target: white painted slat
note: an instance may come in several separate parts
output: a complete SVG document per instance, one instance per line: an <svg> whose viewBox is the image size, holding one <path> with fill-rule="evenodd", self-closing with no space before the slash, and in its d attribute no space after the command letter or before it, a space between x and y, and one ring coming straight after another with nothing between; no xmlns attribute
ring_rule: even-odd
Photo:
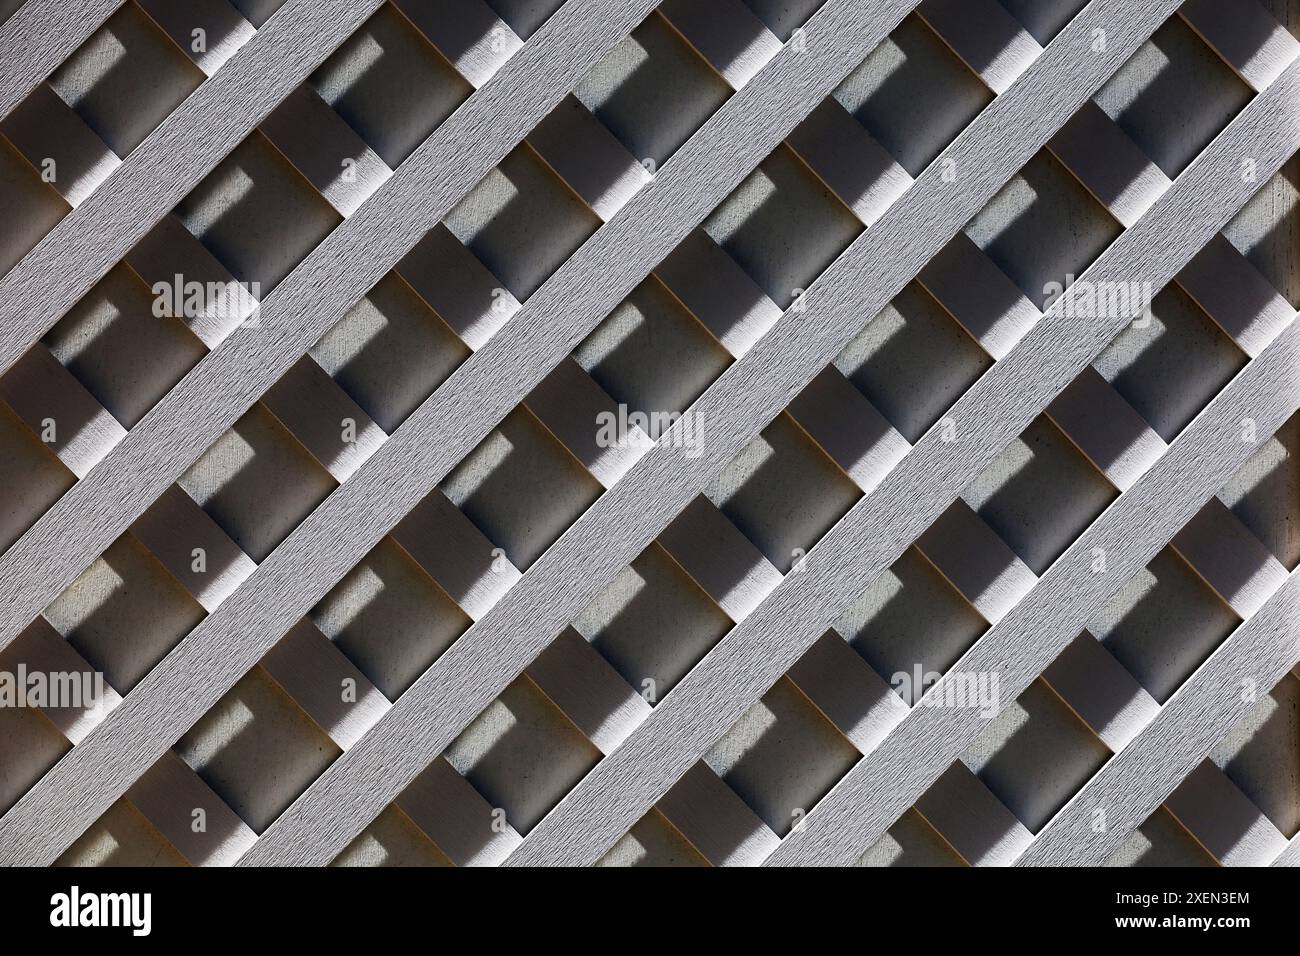
<svg viewBox="0 0 1300 956"><path fill-rule="evenodd" d="M532 317L536 312L539 337L525 363L539 363L538 350L570 349L665 256L706 213L783 139L802 113L814 107L911 8L910 0L889 0L869 8L843 0L831 0L805 28L810 45L820 36L854 39L852 43L828 43L821 57L805 57L797 47L787 47L745 90L746 101L724 111L690 139L634 201L638 211L621 213L610 225L615 231L609 245L590 241L524 308L529 323L515 323L505 329L525 329L519 336L533 336ZM420 697L477 655L504 653L513 661L500 666L474 665L475 674L505 674L522 670L527 660L513 657L518 652L535 657L544 644L520 649L480 630L481 635L454 644L420 684ZM291 829L309 820L314 827L319 819L295 814L294 822L282 817L282 827L266 835L244 862L255 862L262 848L275 857L288 848L327 852L323 844L293 840ZM422 438L437 416L456 422L465 413L438 408L439 402L428 402L406 426L424 450L437 445ZM575 321L575 294L584 303L582 324L564 344L554 332L555 323ZM477 388L476 401L489 392L504 410L515 400L509 388ZM337 773L316 783L317 796L346 779L347 766L340 766ZM567 607L580 599L577 590L564 596L565 606L547 611L549 617L576 613L578 607ZM434 696L466 705L464 678L455 678L455 695L436 692ZM557 593L541 575L536 575L541 593ZM414 766L422 757L409 748L403 758ZM749 96L775 98L767 105L750 103ZM550 641L535 626L530 641ZM719 172L718 156L727 159L728 172ZM603 277L594 287L585 278L591 273ZM609 539L625 546L633 538L622 536ZM402 428L392 440L403 446ZM658 206L661 202L672 202L674 211ZM424 472L442 473L426 463ZM358 819L355 803L347 811ZM754 117L763 117L764 124L755 126ZM425 736L421 745L432 743L433 737ZM333 834L351 829L349 822ZM605 571L613 575L617 568L606 566ZM318 545L313 545L318 569ZM558 363L564 352L550 360ZM641 538L649 546L651 535Z"/></svg>
<svg viewBox="0 0 1300 956"><path fill-rule="evenodd" d="M186 589L205 610L211 612L252 573L256 565L190 496L178 486L173 485L131 525L130 531Z"/></svg>
<svg viewBox="0 0 1300 956"><path fill-rule="evenodd" d="M504 821L495 826L491 806L444 758L439 757L396 798L396 805L458 866L490 866L499 864L521 841L519 834Z"/></svg>
<svg viewBox="0 0 1300 956"><path fill-rule="evenodd" d="M993 359L1001 360L1042 316L1040 311L964 232L959 232L918 274L918 281Z"/></svg>
<svg viewBox="0 0 1300 956"><path fill-rule="evenodd" d="M655 270L656 276L714 336L733 357L742 357L781 317L781 310L725 252L701 229L690 233L681 243Z"/></svg>
<svg viewBox="0 0 1300 956"><path fill-rule="evenodd" d="M261 122L260 130L341 215L349 216L391 176L391 171L383 161L312 88L304 84L296 89Z"/></svg>
<svg viewBox="0 0 1300 956"><path fill-rule="evenodd" d="M121 5L121 0L86 0L73 4L60 0L26 0L0 28L0 118L8 116L30 91L43 81L96 30Z"/></svg>
<svg viewBox="0 0 1300 956"><path fill-rule="evenodd" d="M1300 43L1256 0L1187 0L1178 13L1256 92L1266 89L1300 53Z"/></svg>
<svg viewBox="0 0 1300 956"><path fill-rule="evenodd" d="M1096 638L1085 631L1067 646L1042 675L1047 683L1114 753L1118 753L1153 720L1160 708L1154 699Z"/></svg>
<svg viewBox="0 0 1300 956"><path fill-rule="evenodd" d="M184 314L179 317L209 349L214 349L245 320L257 310L258 302L173 214L168 214L126 255L125 260L151 290L173 295L178 289ZM192 282L203 287L202 310L193 315L185 308L186 286ZM217 292L216 296L209 295L209 289Z"/></svg>
<svg viewBox="0 0 1300 956"><path fill-rule="evenodd" d="M694 492L780 410L780 406L819 373L865 317L874 314L969 217L1045 142L1061 121L1114 70L1169 10L1162 6L1125 6L1123 17L1104 4L1091 6L1070 24L1068 38L1034 63L1065 76L1066 85L1050 82L1016 84L1027 93L995 101L953 145L960 168L973 170L958 190L942 180L942 168L934 167L819 282L818 306L792 315L758 344L751 361L734 366L705 393L711 435L725 426L725 436L700 459L683 461L677 453L650 454L580 520L582 531L572 527L561 542L530 569L530 585L511 592L495 617L508 625L508 636L488 635L486 626L458 641L395 707L391 723L399 726L407 712L424 714L449 694L447 681L464 690L464 666L479 674L485 657L498 659L492 670L508 675L544 646L545 637L538 638L539 603L532 593L546 594L548 627L580 608L588 589L600 584L659 531L660 510L646 507L646 500L656 500L670 512L689 503ZM244 862L251 863L271 858L303 860L325 850L310 839L295 838L292 833L304 826L333 838L351 831L359 821L357 793L347 777L360 774L372 784L399 759L407 768L391 779L400 785L417 762L443 741L447 727L436 736L412 740L400 733L375 737L373 750L364 744L330 769L303 801L278 821ZM710 698L706 715L691 712L687 726L665 724L655 718L679 692L677 688L618 752L638 738L656 740L656 749L668 740L689 739L727 715L736 718L731 700L722 709ZM585 833L563 830L567 853L583 854L608 835L616 838L637 819L598 817ZM739 673L745 685L737 698L751 704L750 690L761 694L782 673ZM1088 57L1093 29L1104 22L1112 39L1106 53ZM492 681L461 698L454 710L469 712ZM661 185L681 157L680 152L642 195ZM353 818L345 826L322 822L321 812ZM802 650L783 639L771 639L782 655ZM824 6L811 23L830 30L826 17L831 8ZM370 791L363 799L377 811L382 792ZM610 777L599 766L580 784ZM512 621L507 612L528 616L528 626ZM935 230L914 232L918 216ZM583 564L581 576L565 566L569 561ZM580 801L574 801L572 813L591 809ZM594 580L591 573L598 560L603 576ZM665 746L664 755L675 762L681 757ZM1018 132L1008 152L1008 128ZM1016 397L1034 398L1038 385ZM622 533L610 536L608 528L618 525ZM675 768L682 773L697 756ZM1081 44L1077 57L1070 42ZM1039 97L1054 100L1049 109ZM701 141L698 134L684 148ZM811 45L818 35L809 28ZM657 736L671 726L668 738ZM1052 396L1037 396L1043 405ZM660 788L657 776L649 786Z"/></svg>
<svg viewBox="0 0 1300 956"><path fill-rule="evenodd" d="M229 866L256 841L256 834L218 795L214 793L182 759L170 750L127 791L126 797L192 865Z"/></svg>
<svg viewBox="0 0 1300 956"><path fill-rule="evenodd" d="M472 620L477 620L486 614L520 577L520 573L509 561L502 550L494 546L470 520L436 489L392 530L391 536L438 584Z"/></svg>
<svg viewBox="0 0 1300 956"><path fill-rule="evenodd" d="M1127 228L1169 187L1168 177L1140 150L1124 131L1093 102L1088 102L1048 145L1059 159L1102 204ZM1177 275L1178 284L1253 358L1296 314L1287 302L1241 253L1223 235L1218 235ZM1254 0L1240 1L1255 7Z"/></svg>
<svg viewBox="0 0 1300 956"><path fill-rule="evenodd" d="M1101 204L1127 229L1152 206L1169 185L1169 178L1095 102L1089 100L1049 143L1049 148Z"/></svg>
<svg viewBox="0 0 1300 956"><path fill-rule="evenodd" d="M789 672L789 678L862 754L869 752L905 717L909 707L837 632L830 630L806 652Z"/></svg>
<svg viewBox="0 0 1300 956"><path fill-rule="evenodd" d="M170 0L135 0L150 17L191 59L208 76L213 75L255 33L255 29L228 0L187 0L183 4ZM194 30L203 30L200 44Z"/></svg>
<svg viewBox="0 0 1300 956"><path fill-rule="evenodd" d="M1300 325L1292 327L1228 385L1175 441L1165 456L1071 545L1020 604L969 651L960 664L963 669L998 671L1002 696L1010 700L1028 685L1124 584L1138 572L1249 456L1257 445L1240 441L1237 424L1244 409L1253 409L1265 433L1280 426L1300 405L1300 382L1287 372L1300 358ZM977 715L962 710L916 710L874 751L855 767L807 818L801 842L782 846L770 863L789 865L804 861L850 861L872 844L983 727ZM1093 572L1093 549L1100 547L1108 553L1107 574Z"/></svg>
<svg viewBox="0 0 1300 956"><path fill-rule="evenodd" d="M1266 866L1286 848L1286 839L1267 818L1218 767L1206 759L1166 800L1165 806L1220 863L1226 866Z"/></svg>
<svg viewBox="0 0 1300 956"><path fill-rule="evenodd" d="M650 711L650 706L579 633L569 628L527 668L526 673L541 690L582 732L603 753L609 753L628 736Z"/></svg>
<svg viewBox="0 0 1300 956"><path fill-rule="evenodd" d="M923 0L917 12L935 32L991 90L999 94L1005 91L1029 66L1041 52L1040 44L995 0Z"/></svg>
<svg viewBox="0 0 1300 956"><path fill-rule="evenodd" d="M47 443L59 458L78 478L82 478L120 442L127 432L121 425L41 343L37 344L0 379L0 395L41 440L53 436Z"/></svg>
<svg viewBox="0 0 1300 956"><path fill-rule="evenodd" d="M1300 866L1300 834L1290 840L1286 849L1269 865L1284 867L1293 867Z"/></svg>
<svg viewBox="0 0 1300 956"><path fill-rule="evenodd" d="M1090 100L1047 145L1079 181L1127 228L1168 189L1169 179L1101 108ZM1178 284L1253 358L1292 318L1296 311L1225 237L1219 234L1177 275ZM1254 0L1240 0L1254 6Z"/></svg>
<svg viewBox="0 0 1300 956"><path fill-rule="evenodd" d="M328 561L325 562L326 566L330 566L328 565L334 562L334 558L329 556ZM332 773L328 775L328 779L333 779L338 777L338 775ZM344 497L346 497L347 487L345 484L343 489ZM364 542L360 542L361 546L368 546L369 542L362 541ZM333 528L333 533L338 534L337 528ZM673 164L669 164L666 169L671 169ZM323 853L325 848L322 844L320 848ZM341 834L342 830L340 830L334 835ZM452 647L452 653L455 649L455 644L453 649ZM33 802L29 800L29 806ZM760 152L759 155L763 155ZM404 770L403 772L403 778L404 776ZM405 779L409 779L408 777ZM824 64L821 65L824 66ZM646 201L649 202L649 200ZM324 538L321 539L324 540ZM346 829L346 827L343 828ZM323 792L325 791L320 791Z"/></svg>
<svg viewBox="0 0 1300 956"><path fill-rule="evenodd" d="M91 691L91 699L83 696L80 706L67 705L59 706L41 705L40 710L71 743L78 744L122 701L120 695L104 681L101 696L94 698L96 687L93 677L88 682L83 675L93 675L96 670L42 617L37 617L5 653L6 667L16 684L19 680L18 664L24 665L26 675L44 674L48 693L55 689L57 675L74 675L81 694ZM27 690L35 689L29 682Z"/></svg>
<svg viewBox="0 0 1300 956"><path fill-rule="evenodd" d="M1268 281L1240 253L1227 238L1218 234L1178 275L1178 283L1197 303L1249 356L1254 357L1294 318L1296 312Z"/></svg>
<svg viewBox="0 0 1300 956"><path fill-rule="evenodd" d="M989 623L997 624L1033 586L1037 579L1030 569L969 505L958 499L914 542L917 548L972 605Z"/></svg>
<svg viewBox="0 0 1300 956"><path fill-rule="evenodd" d="M510 862L593 860L630 825L676 773L681 773L762 692L855 596L853 583L868 580L885 567L942 507L1102 349L1130 316L1110 322L1091 315L1067 292L1067 299L1032 330L1028 338L964 395L953 411L963 426L958 468L938 430L932 430L872 494L863 499L817 544L836 577L817 575L817 551L811 556L814 573L788 576L761 609L712 650L617 753L594 768L565 803L572 809L537 826ZM1296 93L1297 74L1292 73L1250 104L1133 229L1114 242L1091 268L1090 279L1115 282L1141 276L1159 289L1253 192L1239 177L1237 162L1243 148L1260 157L1264 176L1281 166L1300 140L1300 120L1278 107ZM952 149L979 147L981 123L1022 89L1039 89L1030 77L1056 63L1075 82L1096 64L1096 56L1070 54L1071 42L1090 50L1092 31L1104 22L1111 41L1108 52L1122 59L1147 35L1173 8L1144 4L1117 12L1095 2L1081 12L1012 90L997 100L956 140ZM919 250L904 250L900 238L888 228L896 215L916 222L908 201L941 175L933 164L903 199L839 261L851 260L854 249L881 241L891 243L894 254L924 260ZM837 847L834 827L852 814L842 807L831 814L821 810L845 786L843 781L808 818L809 825L821 815L831 831L812 841L806 825L799 846L813 858L852 862L848 844ZM795 357L781 350L782 326L758 345L781 356L762 368L763 376L785 375ZM828 336L837 311L819 297L819 307L797 317L801 331L828 319L815 333ZM1046 114L1040 103L998 133L1040 120ZM817 281L833 301L842 282L834 269ZM952 207L952 189L945 189L943 208L961 223L965 210ZM751 414L757 386L749 379L743 394ZM869 270L879 284L881 263L877 258ZM905 518L894 505L903 499L910 504ZM894 768L915 757L895 754ZM625 483L655 457L645 457ZM919 497L932 503L917 514ZM1115 47L1117 35L1134 47ZM1215 213L1207 215L1207 197L1212 197ZM853 800L846 805L856 808L872 801ZM1068 113L1082 101L1083 95L1061 112ZM894 521L900 525L887 534L882 529ZM897 808L900 813L924 787ZM878 750L889 746L904 724ZM859 314L873 311L857 303ZM712 386L717 391L730 372Z"/></svg>
<svg viewBox="0 0 1300 956"><path fill-rule="evenodd" d="M626 435L615 435L620 444L606 444L609 428L601 429L602 416L611 416L604 421L617 423L623 420L618 406L577 362L570 358L560 363L527 397L526 406L538 419L605 488L610 488L626 473L653 442L639 428L631 427Z"/></svg>
<svg viewBox="0 0 1300 956"><path fill-rule="evenodd" d="M743 620L781 580L782 574L731 522L728 518L703 496L698 496L659 536L658 543L719 606L734 621Z"/></svg>
<svg viewBox="0 0 1300 956"><path fill-rule="evenodd" d="M47 84L42 84L0 124L0 130L71 207L77 207L121 165L121 160ZM53 161L53 178L46 179L47 161Z"/></svg>
<svg viewBox="0 0 1300 956"><path fill-rule="evenodd" d="M394 4L456 68L476 88L481 88L524 43L495 13L483 0L441 0L433 4L422 0L394 0Z"/></svg>
<svg viewBox="0 0 1300 956"><path fill-rule="evenodd" d="M0 370L6 369L78 301L110 267L120 259L254 129L256 125L377 8L384 0L288 0L215 75L205 81L140 144L113 174L112 184L94 192L0 281ZM0 50L6 50L6 38L22 17L41 7L55 29L77 14L50 9L68 4L28 1L5 25ZM98 0L72 5L94 17L105 4ZM0 115L9 112L8 90L0 94ZM0 63L10 54L0 52Z"/></svg>
<svg viewBox="0 0 1300 956"><path fill-rule="evenodd" d="M702 761L693 767L659 801L656 807L713 866L736 866L755 865L763 860L779 842L779 837Z"/></svg>
<svg viewBox="0 0 1300 956"><path fill-rule="evenodd" d="M343 653L311 623L305 619L292 628L261 661L261 666L272 678L343 751L349 749L392 706Z"/></svg>
<svg viewBox="0 0 1300 956"><path fill-rule="evenodd" d="M396 271L472 350L481 349L491 337L520 307L518 301L484 265L442 224L437 224L395 267Z"/></svg>
<svg viewBox="0 0 1300 956"><path fill-rule="evenodd" d="M1221 740L1225 733L1255 706L1256 697L1242 692L1249 680L1259 687L1271 687L1300 656L1300 634L1294 625L1300 610L1300 576L1294 573L1256 616L1241 624L1169 700L1145 730L1101 769L1037 836L1016 865L1100 865L1111 856Z"/></svg>

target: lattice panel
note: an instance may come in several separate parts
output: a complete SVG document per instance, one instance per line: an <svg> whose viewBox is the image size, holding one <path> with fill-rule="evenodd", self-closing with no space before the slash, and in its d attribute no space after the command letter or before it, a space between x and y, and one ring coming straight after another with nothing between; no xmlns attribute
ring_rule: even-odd
<svg viewBox="0 0 1300 956"><path fill-rule="evenodd" d="M1300 2L1276 0L243 0L25 1L0 7L0 185L11 224L0 243L0 672L103 675L97 700L0 709L0 862L70 865L1264 865L1300 862L1300 536L1300 229Z"/></svg>

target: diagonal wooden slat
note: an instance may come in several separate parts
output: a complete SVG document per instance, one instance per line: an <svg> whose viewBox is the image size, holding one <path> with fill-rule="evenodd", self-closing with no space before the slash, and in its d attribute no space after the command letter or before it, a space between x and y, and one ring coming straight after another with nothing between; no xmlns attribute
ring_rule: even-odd
<svg viewBox="0 0 1300 956"><path fill-rule="evenodd" d="M0 119L7 117L32 90L43 81L105 21L121 4L123 0L84 0L70 4L62 0L27 0L0 28Z"/></svg>
<svg viewBox="0 0 1300 956"><path fill-rule="evenodd" d="M1151 695L1108 649L1089 632L1085 631L1072 640L1043 673L1043 680L1096 735L1113 752L1118 752L1144 728L1159 710L1159 705Z"/></svg>
<svg viewBox="0 0 1300 956"><path fill-rule="evenodd" d="M1300 384L1290 372L1300 358L1300 324L1294 324L1231 382L1172 444L1167 453L1065 552L1019 605L953 666L958 672L998 673L1002 700L1014 700L1085 626L1092 613L1139 571L1287 418L1300 406ZM976 710L917 707L885 742L851 770L809 816L797 839L784 844L768 862L775 865L850 863L858 858L984 728ZM1239 426L1244 416L1256 418L1262 436L1246 442ZM1106 573L1093 572L1093 557L1098 547L1108 556Z"/></svg>
<svg viewBox="0 0 1300 956"><path fill-rule="evenodd" d="M234 56L163 121L84 202L66 217L0 281L0 374L11 366L210 171L327 56L366 20L383 0L289 0Z"/></svg>
<svg viewBox="0 0 1300 956"><path fill-rule="evenodd" d="M141 9L160 27L207 76L214 75L221 67L254 33L255 29L236 6L226 0L193 0L182 6L163 0L136 0ZM195 50L193 44L195 28L203 29L212 42L205 49Z"/></svg>
<svg viewBox="0 0 1300 956"><path fill-rule="evenodd" d="M1032 838L1028 830L964 763L957 761L948 768L918 802L916 809L971 866L993 866L1009 864Z"/></svg>
<svg viewBox="0 0 1300 956"><path fill-rule="evenodd" d="M406 421L368 464L282 545L247 583L243 595L237 592L132 694L132 719L122 722L119 740L106 736L81 753L75 752L55 770L71 779L90 779L99 791L55 822L53 839L33 838L22 852L74 838L154 756L173 741L297 619L281 612L295 606L303 614L540 380L671 249L674 243L728 193L913 5L906 0L867 10L839 0L825 7L806 29L812 43L819 37L854 36L855 41L837 54L815 59L788 47L712 119L601 233L607 241L589 245L537 292L517 315ZM54 799L70 804L64 786L29 794L31 808ZM536 63L513 69L513 59L502 71L532 84ZM579 315L586 325L569 328L557 342L558 318ZM0 826L29 833L15 808ZM403 178L415 155L401 167L379 196ZM599 300L586 287L592 274L601 275ZM379 275L360 282L351 294L358 298ZM721 143L734 166L716 162ZM444 148L464 152L464 139L454 139ZM116 761L120 768L107 780L102 768ZM770 120L771 127L755 128L754 115ZM357 526L354 533L340 533L340 521ZM120 740L145 744L123 752ZM402 494L380 508L374 500ZM146 742L140 731L155 727ZM342 316L342 307L324 325Z"/></svg>
<svg viewBox="0 0 1300 956"><path fill-rule="evenodd" d="M257 327L240 329L207 356L141 421L97 468L75 486L0 559L0 648L56 595L282 375L544 116L598 58L630 31L652 0L638 0L634 8L604 0L582 0L562 8L510 62L430 136L387 182L297 267L262 304ZM217 78L233 69L234 59Z"/></svg>
<svg viewBox="0 0 1300 956"><path fill-rule="evenodd" d="M169 753L135 784L125 797L194 865L223 865L237 859L240 853L255 841L256 835L201 779L186 763L174 754ZM194 832L192 811L201 807L213 824L208 830Z"/></svg>
<svg viewBox="0 0 1300 956"><path fill-rule="evenodd" d="M714 383L689 414L708 420L707 447L699 458L685 460L669 441L654 448L552 548L495 609L490 624L479 622L474 640L463 637L402 697L386 721L344 761L337 763L267 833L245 862L303 862L326 859L392 795L468 721L622 565L642 549L732 455L823 367L855 329L848 316L872 315L959 228L1107 76L1161 19L1149 6L1139 14L1123 3L1095 5L1062 35L1061 42L1015 96L995 102L949 149L960 167L972 170L956 190L942 178L942 159L808 291L809 309L791 312L739 362ZM1110 23L1125 22L1109 48L1114 56L1080 71L1072 44L1086 44L1096 23ZM1070 75L1069 89L1045 80ZM992 154L997 159L981 165L973 157ZM1017 129L1021 135L1008 141L1007 128Z"/></svg>
<svg viewBox="0 0 1300 956"><path fill-rule="evenodd" d="M604 827L613 802L627 802L628 826L680 769L698 757L797 657L859 593L862 582L873 580L947 506L975 472L1038 413L1126 322L1126 316L1095 323L1078 318L1082 311L1059 302L1015 350L970 389L948 416L958 423L960 441L945 445L939 429L931 430L872 494L861 500L808 556L806 572L788 577L759 610L731 633L657 709L640 733L629 740L621 776L613 771L619 756L597 767L561 809L570 821L585 820L581 827L565 827L567 861L595 856L598 840L615 839L623 830ZM1086 274L1093 280L1147 278L1160 288L1196 249L1250 194L1244 183L1230 190L1236 136L1252 149L1276 133L1278 108L1292 90L1289 85L1257 103L1148 216L1111 246ZM1289 154L1295 131L1287 125L1283 143L1271 158L1275 169ZM1200 221L1194 235L1171 240L1170 230L1182 229L1194 209ZM1203 197L1218 190L1212 216ZM545 820L529 837L538 837L552 825ZM674 696L685 702L674 717ZM1225 182L1225 187L1204 188L1210 182ZM907 501L905 515L896 505Z"/></svg>
<svg viewBox="0 0 1300 956"><path fill-rule="evenodd" d="M1017 861L1017 865L1101 865L1213 749L1226 732L1254 707L1254 698L1242 693L1247 681L1261 689L1274 686L1300 659L1300 630L1295 625L1300 612L1300 573L1292 572L1283 586L1277 589L1260 610L1240 625L1170 699L1143 732L1103 767L1034 839Z"/></svg>

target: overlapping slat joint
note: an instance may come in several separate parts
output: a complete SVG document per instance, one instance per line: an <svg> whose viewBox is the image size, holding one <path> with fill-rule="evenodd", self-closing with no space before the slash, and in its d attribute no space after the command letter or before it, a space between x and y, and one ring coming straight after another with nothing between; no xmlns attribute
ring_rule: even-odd
<svg viewBox="0 0 1300 956"><path fill-rule="evenodd" d="M648 865L1289 862L1300 825L1300 768L1267 772L1296 751L1295 511L1300 292L1294 234L1300 45L1260 4L1102 0L857 3L667 0L606 44L425 221L369 260L339 264L368 276L360 302L336 279L320 317L266 324L311 294L310 264L400 206L438 157L439 128L527 78L506 68L518 56L563 62L562 30L601 2L382 4L0 379L18 494L1 530L13 556L86 505L65 490L121 468L204 365L269 334L278 369L147 494L100 525L102 555L50 591L24 590L3 652L16 668L104 673L109 690L96 708L18 710L0 821L4 859L73 863L595 864ZM65 212L91 194L129 136L50 81L66 164L89 172L56 196ZM210 76L253 34L253 17L201 4L205 27L229 38L209 53L184 46L185 24L134 0L117 17L137 16ZM25 104L0 129L29 164L49 121L23 123ZM201 694L170 713L161 700L200 661ZM151 744L119 767L114 743L143 732ZM219 665L210 651L252 629Z"/></svg>

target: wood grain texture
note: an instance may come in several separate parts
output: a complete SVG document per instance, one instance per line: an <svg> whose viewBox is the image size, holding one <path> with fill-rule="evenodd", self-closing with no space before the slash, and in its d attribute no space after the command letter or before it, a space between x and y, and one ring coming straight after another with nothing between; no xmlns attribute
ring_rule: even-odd
<svg viewBox="0 0 1300 956"><path fill-rule="evenodd" d="M818 103L905 14L911 3L891 3L867 10L853 3L829 3L805 26L810 50L828 44L826 56L807 56L790 46L778 55L666 164L654 181L605 228L614 233L601 232L548 282L476 358L503 354L494 349L517 335L547 339L528 348L525 368L562 358ZM336 776L323 777L264 837L243 862L253 864L326 861L367 821L365 814L379 812L383 796L395 794L405 773L413 776L560 632L601 582L608 580L686 505L676 501L646 514L663 524L657 529L597 533L610 557L592 553L590 532L573 527L529 572L527 586L517 585L440 659L397 703L402 712L369 737L366 752L340 768L337 777L347 782L352 764L393 768L393 754L400 754L402 773L382 783L362 786L364 808L351 796L337 800L330 796ZM435 423L450 423L470 413L469 397L480 414L490 387L503 415L522 396L473 376L463 386L455 380L472 365L467 362L391 439L418 442L423 463L402 470L436 482L463 447L437 448L437 460L427 457L440 440L429 437ZM649 473L637 464L596 507L612 506L620 517L637 494L644 504L654 483L665 479L661 464L682 459L678 450ZM607 528L609 519L590 511L578 524ZM335 828L314 804L328 803L343 821ZM325 826L326 835L299 835L298 827ZM453 382L459 386L450 398L461 407L437 400ZM413 717L423 725L410 741ZM401 490L402 495L423 493L420 487ZM423 722L438 719L436 733ZM831 45L829 38L854 38Z"/></svg>
<svg viewBox="0 0 1300 956"><path fill-rule="evenodd" d="M1263 718L1239 682L1272 687L1300 657L1291 530L1300 357L1289 205L1300 141L1300 43L1256 0L1089 0L1051 29L987 0L802 0L760 12L752 0L533 0L517 9L464 0L433 9L402 0L381 12L410 46L398 71L432 52L474 73L377 154L368 105L329 105L300 81L342 44L351 70L398 54L364 22L384 0L290 0L257 31L223 0L205 0L204 15L242 27L196 61L208 78L132 151L78 181L72 209L0 282L0 376L28 431L71 393L91 427L42 453L76 472L49 494L27 487L33 452L16 449L15 544L0 556L0 656L109 671L122 694L92 713L46 712L61 730L0 746L15 775L0 791L0 866L78 860L125 813L181 848L172 861L212 865L553 864L879 865L919 826L950 861L982 865L1113 863L1156 809L1224 866L1300 863L1293 796L1256 754L1232 771L1221 761ZM85 294L124 253L142 277L172 261L216 263L169 210L257 127L256 142L324 212L314 238L280 264L257 324L192 322L205 344L127 422L96 367L35 340L71 309L84 328ZM644 384L592 352L610 348L625 366L667 320L670 348L706 347L670 386L699 397L664 439L605 449L586 423ZM279 430L321 487L291 492L283 467L257 459L273 514L256 518L256 489L211 518L175 483L232 441L250 408ZM422 346L409 330L382 344L355 305L381 282L428 311L456 348L380 403L358 376L406 373L377 347ZM1163 588L1146 609L1206 618L1173 664L1135 658L1112 608L1149 580ZM0 119L59 62L76 50L21 12L49 6L32 0L0 28L0 54L18 42L29 62L0 61ZM939 604L954 633L918 652L943 675L915 708L880 677L905 664L889 625ZM927 84L920 66L954 85L912 93L950 115L914 143L856 97L875 82ZM713 90L667 123L676 147L642 168L637 98L668 83ZM267 747L225 749L196 773L196 738L234 716L251 692ZM946 350L915 409L894 362L921 362L916 330ZM11 119L29 163L46 154L38 104L30 95ZM94 112L56 102L84 160L101 146ZM1009 491L1038 495L1046 481L1069 485L1059 517L1010 507ZM60 21L78 44L119 6L90 4ZM1083 280L1058 298L1028 293L1072 256ZM941 704L971 676L993 677L993 703ZM188 813L215 811L229 840L187 840ZM126 650L99 646L115 622L137 632L154 599L159 615ZM651 674L671 656L672 691L656 705ZM514 290L490 316L463 293ZM210 551L226 569L214 586L191 566ZM1161 62L1205 97L1144 75ZM1292 739L1268 755L1293 782ZM360 181L334 175L348 154L363 155ZM155 654L125 683L121 653ZM158 568L113 563L127 543ZM345 354L303 353L326 333ZM1173 370L1195 353L1206 360L1183 382ZM679 611L688 637L657 640ZM619 104L590 99L616 75ZM645 576L648 552L673 575ZM638 337L614 342L630 315ZM1121 301L1090 289L1125 285Z"/></svg>

